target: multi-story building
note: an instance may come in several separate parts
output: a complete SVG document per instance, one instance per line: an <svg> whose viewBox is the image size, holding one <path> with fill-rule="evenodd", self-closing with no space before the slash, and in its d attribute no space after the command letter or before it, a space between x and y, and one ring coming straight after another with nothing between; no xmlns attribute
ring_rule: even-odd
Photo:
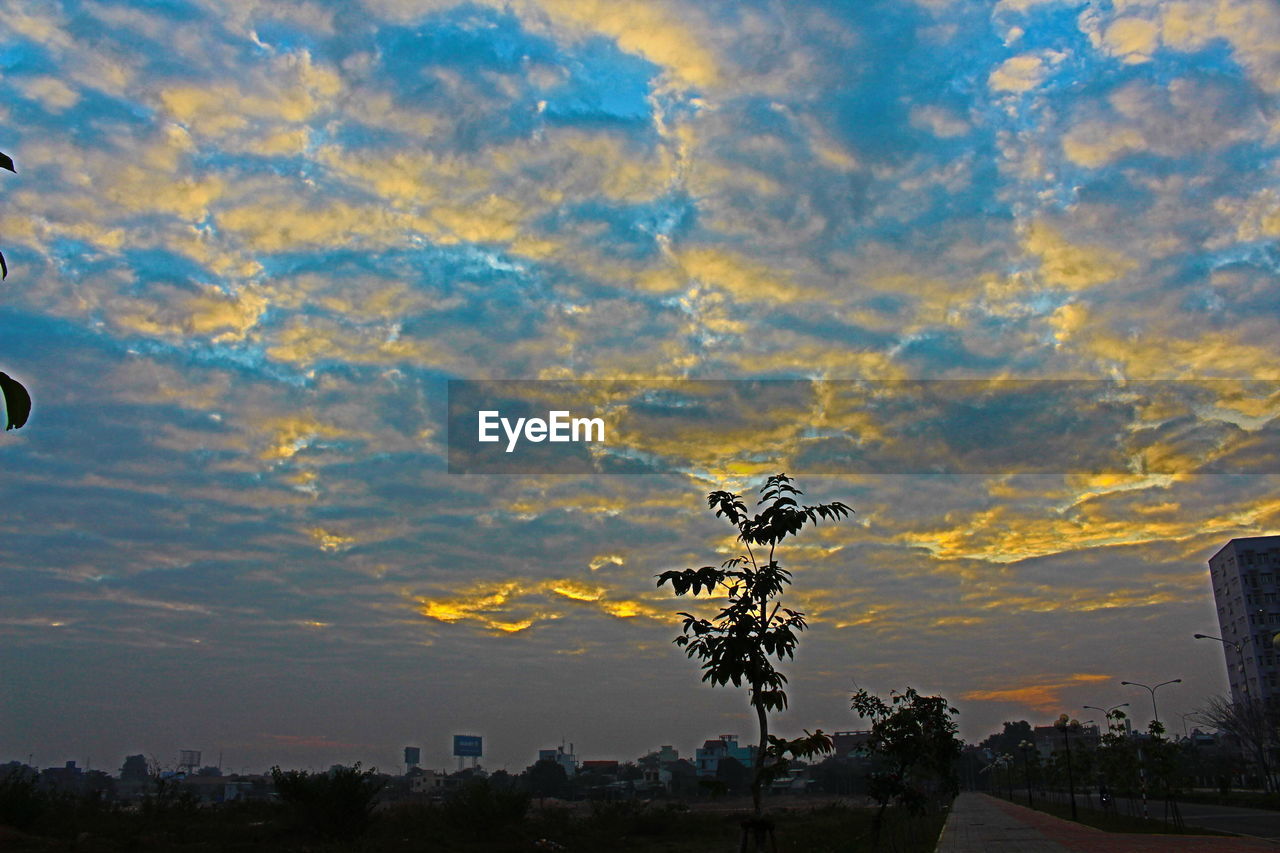
<svg viewBox="0 0 1280 853"><path fill-rule="evenodd" d="M1034 726L1032 730L1032 742L1042 760L1047 760L1056 751L1064 751L1069 748L1073 750L1082 748L1089 749L1096 749L1100 742L1101 730L1097 722L1081 723L1079 730L1073 730L1064 735L1063 731L1052 724L1043 726Z"/></svg>
<svg viewBox="0 0 1280 853"><path fill-rule="evenodd" d="M571 743L567 753L563 744L558 747L547 749L539 749L538 754L538 761L550 761L558 764L564 768L567 776L572 777L578 772L578 762L573 751L573 747Z"/></svg>
<svg viewBox="0 0 1280 853"><path fill-rule="evenodd" d="M842 758L846 758L862 750L869 744L872 732L868 730L856 730L854 731L837 731L832 734L834 756Z"/></svg>
<svg viewBox="0 0 1280 853"><path fill-rule="evenodd" d="M1260 700L1268 702L1280 697L1280 663L1272 637L1280 631L1280 535L1232 539L1210 558L1208 562L1225 654L1233 702Z"/></svg>
<svg viewBox="0 0 1280 853"><path fill-rule="evenodd" d="M700 777L715 777L718 769L720 760L726 758L734 758L748 768L752 767L756 750L754 746L739 746L737 734L725 734L714 740L706 740L703 746L696 750L695 757L697 772Z"/></svg>

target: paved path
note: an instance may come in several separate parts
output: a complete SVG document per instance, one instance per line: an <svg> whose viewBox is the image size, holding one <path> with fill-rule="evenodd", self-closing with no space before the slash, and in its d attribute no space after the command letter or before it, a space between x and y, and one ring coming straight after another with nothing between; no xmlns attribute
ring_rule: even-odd
<svg viewBox="0 0 1280 853"><path fill-rule="evenodd" d="M1276 853L1277 847L1264 841L1228 837L1110 833L1058 818L982 794L965 792L957 796L939 841L936 853L1093 853L1257 853Z"/></svg>

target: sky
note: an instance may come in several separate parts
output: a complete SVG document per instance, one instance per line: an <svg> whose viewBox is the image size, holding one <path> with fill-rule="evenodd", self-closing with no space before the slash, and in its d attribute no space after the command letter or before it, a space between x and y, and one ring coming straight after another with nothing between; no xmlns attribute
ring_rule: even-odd
<svg viewBox="0 0 1280 853"><path fill-rule="evenodd" d="M704 495L722 487L751 496L768 473L794 471L809 500L847 502L853 518L809 529L778 553L796 579L787 601L809 615L775 731L858 729L849 695L915 687L953 700L964 737L977 741L1002 723L1129 701L1144 726L1150 697L1118 682L1184 680L1159 691L1161 716L1172 723L1227 687L1221 646L1190 635L1217 631L1205 560L1232 537L1279 533L1280 9L1270 0L880 0L825 2L543 0L287 2L5 0L0 7L0 147L18 167L0 175L0 244L11 270L0 291L0 368L32 390L30 422L0 437L0 758L113 769L139 751L170 767L185 748L238 772L356 761L394 770L404 746L420 746L427 766L451 766L450 735L482 734L489 768L521 769L563 739L583 758L633 758L669 743L688 755L706 738L753 731L743 690L709 688L673 641L687 602L654 585L658 572L717 563L741 550ZM449 380L730 380L755 389L648 431L616 434L611 452L660 462L635 473L450 474L447 421ZM903 380L939 381L963 400L926 407ZM1029 386L1017 404L961 405L972 393ZM951 469L912 463L998 451L998 462ZM615 425L636 399L596 397ZM850 447L880 454L878 466L847 465ZM1010 380L1072 380L1061 395ZM741 381L791 379L800 397Z"/></svg>

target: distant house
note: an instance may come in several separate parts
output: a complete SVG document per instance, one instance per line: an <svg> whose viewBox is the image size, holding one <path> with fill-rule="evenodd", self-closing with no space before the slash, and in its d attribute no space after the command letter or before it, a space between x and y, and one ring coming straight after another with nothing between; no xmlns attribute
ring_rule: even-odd
<svg viewBox="0 0 1280 853"><path fill-rule="evenodd" d="M550 749L541 749L538 753L538 761L551 761L563 767L567 776L571 777L577 773L578 763L571 744L568 753L563 745Z"/></svg>
<svg viewBox="0 0 1280 853"><path fill-rule="evenodd" d="M447 785L447 774L432 770L416 772L410 779L410 790L413 794L434 797L442 796Z"/></svg>
<svg viewBox="0 0 1280 853"><path fill-rule="evenodd" d="M768 788L771 794L801 794L816 787L816 782L811 778L810 771L808 767L790 769L786 775L773 780Z"/></svg>
<svg viewBox="0 0 1280 853"><path fill-rule="evenodd" d="M849 757L855 753L860 753L870 741L872 732L869 730L835 732L832 736L834 756L842 758Z"/></svg>
<svg viewBox="0 0 1280 853"><path fill-rule="evenodd" d="M1054 725L1033 727L1033 741L1037 751L1042 758L1048 758L1054 751L1063 751L1066 747L1063 732ZM1079 747L1096 748L1100 742L1100 729L1096 724L1081 725L1079 732L1073 732L1069 734L1070 745L1073 750Z"/></svg>
<svg viewBox="0 0 1280 853"><path fill-rule="evenodd" d="M580 771L584 773L598 773L604 775L617 775L620 766L618 760L583 760L580 765Z"/></svg>
<svg viewBox="0 0 1280 853"><path fill-rule="evenodd" d="M734 758L746 768L752 767L756 750L755 747L743 747L738 744L738 736L734 734L725 734L714 740L708 740L695 752L695 764L698 777L715 778L721 760L725 758Z"/></svg>

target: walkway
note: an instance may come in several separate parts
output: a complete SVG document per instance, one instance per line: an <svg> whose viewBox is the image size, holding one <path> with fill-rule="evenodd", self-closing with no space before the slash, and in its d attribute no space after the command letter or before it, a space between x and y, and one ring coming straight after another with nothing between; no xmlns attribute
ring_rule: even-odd
<svg viewBox="0 0 1280 853"><path fill-rule="evenodd" d="M1077 853L1230 853L1277 853L1280 847L1260 840L1214 836L1110 833L1058 818L982 794L965 792L957 796L939 841L936 853Z"/></svg>

